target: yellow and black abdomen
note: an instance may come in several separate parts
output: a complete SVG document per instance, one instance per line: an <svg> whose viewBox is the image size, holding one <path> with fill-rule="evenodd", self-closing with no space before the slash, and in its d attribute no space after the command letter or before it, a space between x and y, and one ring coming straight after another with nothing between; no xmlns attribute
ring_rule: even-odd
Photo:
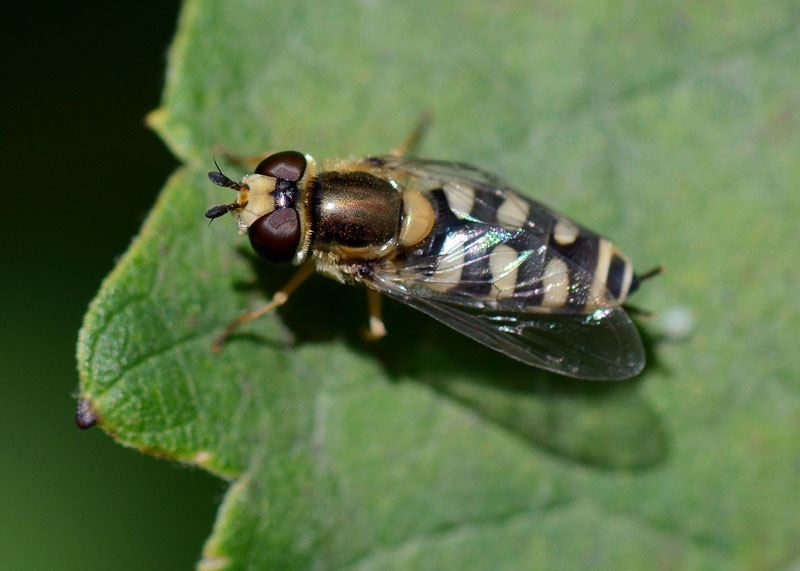
<svg viewBox="0 0 800 571"><path fill-rule="evenodd" d="M630 261L613 243L591 231L559 216L554 222L553 228L548 238L548 247L551 259L564 258L568 267L572 269L566 287L576 293L572 296L568 296L576 307L589 311L601 306L617 303L623 303L630 291L633 277L633 267ZM591 277L591 284L585 283L587 279L576 274L584 273Z"/></svg>
<svg viewBox="0 0 800 571"><path fill-rule="evenodd" d="M440 298L468 305L522 313L545 312L588 314L599 308L621 305L635 286L632 263L610 241L534 201L521 196L508 189L446 184L425 193L434 208L436 222L428 240L402 257L402 266L414 269L418 276L406 275L407 279L417 283L417 292L424 297Z"/></svg>

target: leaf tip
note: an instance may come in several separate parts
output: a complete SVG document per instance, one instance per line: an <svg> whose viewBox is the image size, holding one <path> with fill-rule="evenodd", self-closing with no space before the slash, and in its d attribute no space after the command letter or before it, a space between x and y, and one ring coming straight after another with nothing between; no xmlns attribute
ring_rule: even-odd
<svg viewBox="0 0 800 571"><path fill-rule="evenodd" d="M150 128L157 132L161 132L161 128L166 124L168 112L163 106L148 113L145 117L145 124Z"/></svg>
<svg viewBox="0 0 800 571"><path fill-rule="evenodd" d="M97 413L92 409L90 400L85 398L79 398L75 414L75 424L82 430L90 428L96 425L99 419Z"/></svg>

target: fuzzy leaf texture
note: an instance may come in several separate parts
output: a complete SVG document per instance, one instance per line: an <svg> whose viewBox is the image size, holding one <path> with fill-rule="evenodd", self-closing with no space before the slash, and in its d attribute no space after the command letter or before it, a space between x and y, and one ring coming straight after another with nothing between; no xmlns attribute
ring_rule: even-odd
<svg viewBox="0 0 800 571"><path fill-rule="evenodd" d="M800 82L800 11L796 2L671 3L613 2L229 2L194 0L185 3L170 57L164 99L149 121L184 165L167 183L142 229L92 302L79 341L80 396L88 401L102 428L128 446L202 467L232 482L198 564L201 569L296 568L330 569L771 568L797 564L800 533L797 486L800 476L800 359L797 352L800 221ZM658 314L640 322L650 361L640 378L618 383L592 383L563 378L518 364L397 303L385 304L389 336L373 349L359 341L367 314L363 291L315 276L279 311L245 327L217 356L208 347L227 322L275 292L292 273L255 260L228 216L209 226L202 213L234 196L205 179L219 146L244 156L294 148L321 158L385 153L399 142L426 108L435 119L420 156L473 163L507 178L514 186L612 238L643 269L664 262L668 273L648 283L631 301ZM224 172L236 179L245 171L222 160Z"/></svg>

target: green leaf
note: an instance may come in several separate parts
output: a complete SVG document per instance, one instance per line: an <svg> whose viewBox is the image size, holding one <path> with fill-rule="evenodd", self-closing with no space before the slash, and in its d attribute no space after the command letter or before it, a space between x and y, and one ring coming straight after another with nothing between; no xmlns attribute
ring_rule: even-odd
<svg viewBox="0 0 800 571"><path fill-rule="evenodd" d="M79 341L80 392L104 428L123 444L205 468L233 482L199 564L204 569L300 567L367 569L774 567L798 558L800 527L795 491L800 475L800 361L797 351L797 245L800 241L800 145L799 28L797 3L743 1L725 4L604 2L598 3L329 2L256 3L187 1L172 50L163 105L149 120L185 166L169 181L140 233L91 304ZM210 342L232 318L279 288L291 273L255 261L228 219L207 225L202 212L227 196L205 178L217 145L243 155L295 148L323 157L385 153L401 140L424 108L433 111L434 123L421 155L470 162L501 174L521 189L613 238L642 267L665 262L668 274L647 284L634 301L662 316L643 323L651 363L638 380L595 384L556 377L506 359L395 303L385 308L389 337L374 350L358 341L367 316L362 292L319 278L304 286L282 310L246 327L217 356L209 351ZM687 340L679 317L695 323Z"/></svg>

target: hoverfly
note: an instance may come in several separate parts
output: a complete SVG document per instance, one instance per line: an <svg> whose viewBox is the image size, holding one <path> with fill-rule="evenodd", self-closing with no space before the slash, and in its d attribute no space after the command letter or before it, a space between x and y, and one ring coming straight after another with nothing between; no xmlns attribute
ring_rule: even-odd
<svg viewBox="0 0 800 571"><path fill-rule="evenodd" d="M310 155L292 150L269 155L238 184L217 170L208 174L212 183L238 191L236 202L210 208L205 215L212 220L232 211L242 233L247 233L254 251L269 262L301 266L293 278L265 306L242 315L227 327L215 344L217 350L239 326L279 307L314 270L343 283L362 283L367 287L371 338L386 334L380 313L380 294L410 305L475 340L524 363L571 377L590 379L624 379L640 373L645 361L640 335L622 305L644 280L659 270L636 275L629 259L610 241L518 192L494 175L465 164L412 158L399 153L362 159L317 161Z"/></svg>

